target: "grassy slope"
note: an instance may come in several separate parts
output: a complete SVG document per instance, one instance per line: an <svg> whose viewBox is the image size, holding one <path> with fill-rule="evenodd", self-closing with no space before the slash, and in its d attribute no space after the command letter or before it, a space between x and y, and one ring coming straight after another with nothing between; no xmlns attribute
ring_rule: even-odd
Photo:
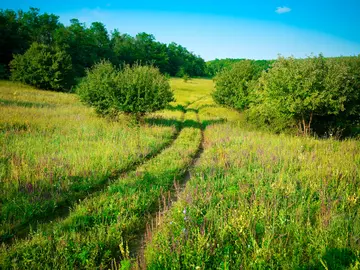
<svg viewBox="0 0 360 270"><path fill-rule="evenodd" d="M193 177L179 200L167 215L145 252L149 269L303 269L357 269L360 265L360 142L352 140L340 142L332 140L317 140L310 138L301 138L243 130L239 124L224 123L210 126L205 130L204 153L193 171ZM217 115L200 113L200 118L207 123Z"/></svg>
<svg viewBox="0 0 360 270"><path fill-rule="evenodd" d="M3 245L0 251L0 265L6 268L11 267L51 267L86 267L90 268L101 265L109 265L116 260L127 258L126 244L120 243L131 243L138 233L143 230L147 220L152 214L160 209L159 198L171 188L174 181L180 181L185 170L191 163L194 156L198 149L201 138L201 132L198 125L195 112L189 111L185 116L185 121L181 124L182 128L178 137L171 146L158 156L150 160L133 172L123 175L109 184L107 189L101 192L97 192L83 201L79 202L71 211L67 218L54 223L41 226L25 240L19 240L10 246ZM180 118L173 121L173 115L181 115L185 109L183 106L181 110L165 111L149 117L146 121L169 130L168 126L181 123ZM133 136L137 133L133 131ZM178 106L175 102L174 107Z"/></svg>
<svg viewBox="0 0 360 270"><path fill-rule="evenodd" d="M28 87L8 82L0 82L0 179L0 238L11 237L19 225L30 222L36 218L52 215L59 205L70 205L96 187L106 183L110 176L155 153L171 141L176 129L176 119L180 119L181 112L166 112L166 125L143 125L138 131L136 127L129 127L127 119L122 119L118 122L109 122L96 116L92 110L79 103L75 95L36 90ZM149 116L148 121L160 123L164 120L164 112Z"/></svg>
<svg viewBox="0 0 360 270"><path fill-rule="evenodd" d="M186 111L186 120L178 138L169 148L134 171L115 179L107 189L93 194L83 201L78 202L66 219L44 225L26 239L17 241L11 246L2 246L0 250L0 267L9 268L42 267L89 268L121 265L125 269L129 265L129 246L136 246L136 240L155 211L161 211L161 200L172 187L173 180L181 180L183 173L191 163L201 138L195 114L199 112L205 136L204 151L191 174L191 178L180 198L167 213L148 244L145 252L148 269L208 269L271 268L294 269L357 269L360 265L360 192L359 188L360 144L354 140L339 142L270 134L246 130L241 124L241 115L233 111L216 106L209 95L213 87L211 81L195 79L185 83L180 79L172 79L171 83L174 89L177 100L168 110L146 121L154 126L147 125L141 128L164 129L164 134L171 134L175 123L180 124L179 116ZM60 116L76 109L76 101L71 101L73 108L63 111ZM86 108L77 104L82 111L77 115L87 115ZM52 103L50 96L47 102L32 100L38 103ZM128 125L116 124L119 129ZM44 108L31 106L36 111ZM23 98L22 102L28 102L28 96ZM174 114L176 119L168 121ZM94 117L93 121L104 121ZM135 130L129 130L129 134L134 134Z"/></svg>

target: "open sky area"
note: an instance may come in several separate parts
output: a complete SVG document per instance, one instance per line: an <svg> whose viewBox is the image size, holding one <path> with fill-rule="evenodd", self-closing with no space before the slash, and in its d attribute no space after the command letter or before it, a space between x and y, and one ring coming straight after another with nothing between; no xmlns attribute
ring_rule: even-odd
<svg viewBox="0 0 360 270"><path fill-rule="evenodd" d="M318 0L314 1L306 0L299 1L289 0L260 0L234 1L230 0L216 1L191 1L187 0L179 1L151 1L147 0L123 1L64 0L60 1L28 0L5 0L0 4L0 8L21 9L26 10L30 7L40 8L42 12L49 12L60 16L60 21L68 25L71 18L77 18L82 22L89 24L95 21L103 22L110 31L116 28L121 32L134 35L140 32L152 33L159 41L168 43L173 41L184 46L207 60L224 58L274 59L279 54L286 56L304 57L308 55L322 53L326 56L355 55L360 54L360 0Z"/></svg>

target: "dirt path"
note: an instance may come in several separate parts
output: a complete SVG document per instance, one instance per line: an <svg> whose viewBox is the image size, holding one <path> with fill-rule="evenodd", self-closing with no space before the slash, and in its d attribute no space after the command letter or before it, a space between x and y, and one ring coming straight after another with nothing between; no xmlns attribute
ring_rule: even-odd
<svg viewBox="0 0 360 270"><path fill-rule="evenodd" d="M130 250L130 257L136 258L136 262L132 269L146 269L146 263L144 255L145 249L148 242L152 240L152 235L161 224L164 217L174 203L179 199L180 195L184 190L188 181L190 180L191 176L191 170L194 166L201 155L203 153L204 133L203 127L200 121L198 112L196 112L196 117L199 124L199 128L201 131L201 140L199 144L198 148L192 160L187 167L187 168L183 175L182 179L178 182L174 182L174 186L172 191L166 194L161 198L162 202L162 209L154 214L147 223L146 226L145 231L142 231L134 241L133 247ZM195 100L197 101L191 103L187 107L194 103L199 100Z"/></svg>
<svg viewBox="0 0 360 270"><path fill-rule="evenodd" d="M70 214L70 210L75 204L84 199L88 197L96 195L96 193L100 192L114 181L122 177L123 175L136 170L140 166L152 159L155 158L172 145L179 135L182 129L182 123L184 122L185 112L183 112L179 121L180 122L180 126L176 128L176 129L171 140L160 147L156 152L149 154L143 158L131 164L127 167L123 169L112 172L111 176L104 180L104 181L88 190L80 195L76 196L76 199L67 199L63 201L58 202L58 205L56 209L53 213L47 215L36 217L33 221L14 227L12 231L13 237L0 242L9 245L16 239L22 239L26 238L31 231L36 231L38 226L41 224L46 224L59 219L64 219Z"/></svg>

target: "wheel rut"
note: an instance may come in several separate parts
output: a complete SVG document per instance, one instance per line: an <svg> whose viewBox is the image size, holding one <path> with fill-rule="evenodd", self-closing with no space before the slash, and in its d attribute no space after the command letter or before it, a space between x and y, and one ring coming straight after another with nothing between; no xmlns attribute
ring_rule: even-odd
<svg viewBox="0 0 360 270"><path fill-rule="evenodd" d="M180 197L180 195L184 190L188 181L191 179L191 170L199 159L204 150L204 131L203 126L200 121L198 112L196 110L196 117L201 134L201 139L198 147L193 158L187 167L182 177L181 181L177 182L174 181L174 185L173 189L161 198L162 202L162 209L152 215L149 219L146 224L145 230L143 230L137 235L136 239L134 239L132 247L130 247L130 257L135 259L135 265L133 265L133 269L146 269L145 253L144 254L147 243L152 239L152 235L161 224L164 216L168 212L171 207ZM198 101L197 100L187 105L187 107L194 103Z"/></svg>
<svg viewBox="0 0 360 270"><path fill-rule="evenodd" d="M35 221L31 222L27 222L20 225L14 227L11 233L14 237L3 239L0 234L0 244L11 245L15 239L19 240L27 237L31 231L35 231L39 225L47 224L59 219L65 219L70 213L71 208L78 202L87 198L91 196L95 196L99 192L103 190L113 182L129 172L134 171L140 166L144 164L150 160L155 158L172 145L178 137L183 127L183 124L186 111L184 111L180 117L179 124L176 129L172 137L169 141L165 143L156 151L147 155L143 158L131 164L125 168L120 170L113 171L110 177L106 178L104 181L88 190L83 194L77 196L69 201L68 199L58 202L58 206L53 213L43 216L34 216Z"/></svg>

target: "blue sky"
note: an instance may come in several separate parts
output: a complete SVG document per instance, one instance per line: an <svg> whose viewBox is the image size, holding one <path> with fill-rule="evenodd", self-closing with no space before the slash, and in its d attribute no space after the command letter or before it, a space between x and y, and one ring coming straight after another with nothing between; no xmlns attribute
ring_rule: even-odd
<svg viewBox="0 0 360 270"><path fill-rule="evenodd" d="M67 0L59 1L28 0L24 1L12 0L0 4L0 8L21 9L27 10L29 6L38 7L44 12L51 12L60 16L60 21L67 25L72 17L88 24L94 21L103 22L109 30L116 28L121 32L133 35L139 32L146 32L154 34L157 40L168 43L173 41L186 47L190 50L208 60L216 58L227 58L275 59L278 54L286 56L304 57L312 53L317 54L321 52L326 56L355 55L360 54L360 0L344 0L340 1L330 0L304 0L300 1L287 0L209 1L191 1L187 0L177 1L154 1L148 0L126 1L117 1Z"/></svg>

